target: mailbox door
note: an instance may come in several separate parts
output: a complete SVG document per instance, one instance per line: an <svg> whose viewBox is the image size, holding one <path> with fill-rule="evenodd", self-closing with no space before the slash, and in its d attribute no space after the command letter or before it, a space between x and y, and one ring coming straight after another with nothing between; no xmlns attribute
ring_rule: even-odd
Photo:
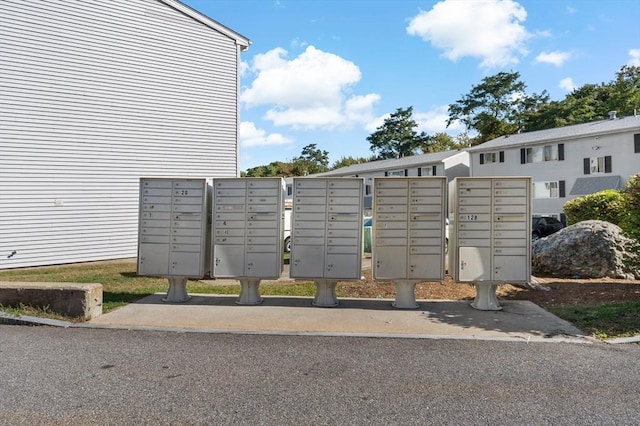
<svg viewBox="0 0 640 426"><path fill-rule="evenodd" d="M318 245L314 246L310 245L301 245L299 246L295 246L295 254L292 250L292 261L290 265L290 276L297 278L324 278L324 259L325 249L324 245Z"/></svg>
<svg viewBox="0 0 640 426"><path fill-rule="evenodd" d="M232 245L219 244L214 245L213 274L214 277L239 277L244 276L245 254L244 245Z"/></svg>
<svg viewBox="0 0 640 426"><path fill-rule="evenodd" d="M138 266L138 274L142 275L157 276L166 276L169 272L169 244L146 244L142 243L139 247Z"/></svg>
<svg viewBox="0 0 640 426"><path fill-rule="evenodd" d="M373 257L373 270L376 279L405 279L407 268L407 259L404 247L388 246L376 246Z"/></svg>
<svg viewBox="0 0 640 426"><path fill-rule="evenodd" d="M500 281L520 281L527 280L526 274L528 273L527 256L523 255L524 256L494 256L494 279Z"/></svg>

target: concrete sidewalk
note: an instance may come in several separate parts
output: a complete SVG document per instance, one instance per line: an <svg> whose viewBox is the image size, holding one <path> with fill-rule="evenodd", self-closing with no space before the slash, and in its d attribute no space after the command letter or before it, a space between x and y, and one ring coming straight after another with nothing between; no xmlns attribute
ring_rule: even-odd
<svg viewBox="0 0 640 426"><path fill-rule="evenodd" d="M186 332L305 335L388 337L409 338L430 338L560 342L574 342L589 343L595 341L571 324L549 313L531 302L521 301L502 301L503 311L480 311L471 307L468 301L439 301L419 300L420 308L413 310L402 310L391 307L392 300L378 299L339 299L339 306L332 308L312 307L312 298L296 297L265 296L263 304L250 306L236 304L237 296L219 295L191 295L191 299L184 303L162 303L163 294L154 294L85 323L81 327L178 331Z"/></svg>

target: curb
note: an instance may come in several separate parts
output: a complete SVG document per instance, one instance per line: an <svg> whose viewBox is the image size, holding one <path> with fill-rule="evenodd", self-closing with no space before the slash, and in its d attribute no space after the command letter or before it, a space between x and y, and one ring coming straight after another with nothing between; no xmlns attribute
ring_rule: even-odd
<svg viewBox="0 0 640 426"><path fill-rule="evenodd" d="M66 328L74 326L74 323L65 321L44 318L29 316L17 316L13 315L0 311L0 324L13 325L50 326L62 327Z"/></svg>

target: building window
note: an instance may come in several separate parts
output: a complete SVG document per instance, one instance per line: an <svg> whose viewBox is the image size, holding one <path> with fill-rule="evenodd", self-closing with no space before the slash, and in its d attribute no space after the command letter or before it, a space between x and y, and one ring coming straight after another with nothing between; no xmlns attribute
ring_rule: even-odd
<svg viewBox="0 0 640 426"><path fill-rule="evenodd" d="M593 173L604 173L605 159L604 157L596 157L594 158L590 158L590 172Z"/></svg>
<svg viewBox="0 0 640 426"><path fill-rule="evenodd" d="M634 134L634 153L640 153L640 134Z"/></svg>
<svg viewBox="0 0 640 426"><path fill-rule="evenodd" d="M612 156L601 156L603 157L598 157L584 158L583 162L584 164L584 174L605 173L612 173Z"/></svg>
<svg viewBox="0 0 640 426"><path fill-rule="evenodd" d="M546 182L533 182L533 198L561 198L565 197L565 181L550 181Z"/></svg>
<svg viewBox="0 0 640 426"><path fill-rule="evenodd" d="M389 176L405 176L405 171L403 170L397 170L393 171L390 171L386 172L386 175Z"/></svg>
<svg viewBox="0 0 640 426"><path fill-rule="evenodd" d="M291 184L287 184L286 187L287 196L291 196L292 194L292 186Z"/></svg>
<svg viewBox="0 0 640 426"><path fill-rule="evenodd" d="M558 159L557 145L546 145L548 146L527 148L526 154L528 163L532 163L548 161L554 161Z"/></svg>
<svg viewBox="0 0 640 426"><path fill-rule="evenodd" d="M487 164L491 163L504 162L504 151L501 151L497 152L481 153L479 157L480 164Z"/></svg>
<svg viewBox="0 0 640 426"><path fill-rule="evenodd" d="M554 145L549 145L526 148L521 148L521 164L530 163L534 163L550 161L564 161L564 144L556 144Z"/></svg>
<svg viewBox="0 0 640 426"><path fill-rule="evenodd" d="M437 169L435 165L432 166L422 167L419 170L419 176L437 176Z"/></svg>
<svg viewBox="0 0 640 426"><path fill-rule="evenodd" d="M371 191L372 187L370 184L366 184L365 187L365 195L371 195Z"/></svg>

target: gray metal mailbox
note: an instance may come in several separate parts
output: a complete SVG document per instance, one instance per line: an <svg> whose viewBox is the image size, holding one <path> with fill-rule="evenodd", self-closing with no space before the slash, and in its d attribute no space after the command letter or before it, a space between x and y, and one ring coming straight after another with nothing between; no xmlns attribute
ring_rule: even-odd
<svg viewBox="0 0 640 426"><path fill-rule="evenodd" d="M472 282L476 284L478 294L472 306L485 310L501 310L495 295L496 284L505 283L528 283L531 278L531 177L464 177L454 179L450 193L450 217L452 232L450 255L451 254L454 279L460 282Z"/></svg>
<svg viewBox="0 0 640 426"><path fill-rule="evenodd" d="M262 301L258 291L258 286L261 279L279 279L283 269L283 246L284 204L285 186L283 178L222 178L213 180L212 244L211 275L215 278L238 278L241 284L239 304L256 304Z"/></svg>
<svg viewBox="0 0 640 426"><path fill-rule="evenodd" d="M181 302L189 299L186 291L187 278L202 278L208 271L206 251L208 191L206 178L140 178L138 251L137 274L142 275L167 277L169 281L169 291L164 301Z"/></svg>
<svg viewBox="0 0 640 426"><path fill-rule="evenodd" d="M360 280L362 276L362 206L364 182L362 178L293 178L293 189L292 245L291 249L290 276L294 278L307 278L314 279L318 288L314 302L315 306L334 306L338 304L335 292L336 280Z"/></svg>
<svg viewBox="0 0 640 426"><path fill-rule="evenodd" d="M419 306L415 300L415 284L427 280L440 280L444 279L446 199L446 177L387 177L374 179L373 218L373 233L372 274L376 280L394 280L396 285L396 299L393 306L400 308L415 308Z"/></svg>

